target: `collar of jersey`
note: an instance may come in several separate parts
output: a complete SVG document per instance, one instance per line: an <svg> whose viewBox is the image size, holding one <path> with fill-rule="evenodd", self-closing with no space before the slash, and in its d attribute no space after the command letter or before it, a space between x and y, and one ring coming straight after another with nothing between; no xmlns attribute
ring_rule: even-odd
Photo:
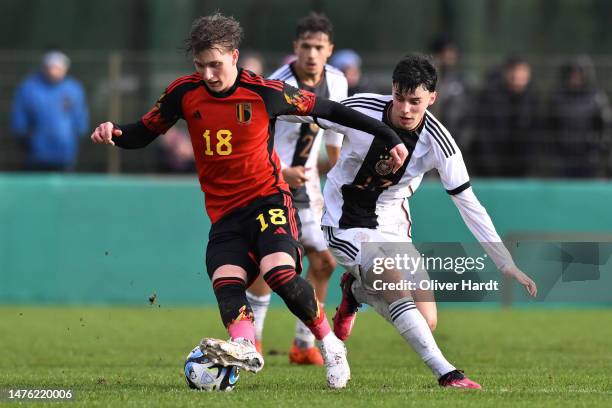
<svg viewBox="0 0 612 408"><path fill-rule="evenodd" d="M239 84L242 71L242 68L238 68L238 74L234 83L229 89L223 92L216 92L211 90L207 87L206 82L203 82L205 88L208 93L212 96L218 98L225 98L231 96L235 91Z"/></svg>

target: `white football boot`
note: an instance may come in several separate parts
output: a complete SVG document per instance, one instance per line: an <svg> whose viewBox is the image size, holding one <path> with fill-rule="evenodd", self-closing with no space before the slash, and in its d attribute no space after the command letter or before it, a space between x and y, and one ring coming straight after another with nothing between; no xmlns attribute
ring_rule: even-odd
<svg viewBox="0 0 612 408"><path fill-rule="evenodd" d="M226 366L237 366L245 370L256 373L260 371L264 365L264 360L261 354L256 350L255 345L246 339L230 340L229 341L211 338L203 338L200 343L200 349L204 355L209 357L214 363Z"/></svg>
<svg viewBox="0 0 612 408"><path fill-rule="evenodd" d="M350 378L350 368L346 356L347 352L344 343L336 337L334 333L331 332L323 338L320 343L320 349L325 363L327 382L330 388L334 389L345 388Z"/></svg>

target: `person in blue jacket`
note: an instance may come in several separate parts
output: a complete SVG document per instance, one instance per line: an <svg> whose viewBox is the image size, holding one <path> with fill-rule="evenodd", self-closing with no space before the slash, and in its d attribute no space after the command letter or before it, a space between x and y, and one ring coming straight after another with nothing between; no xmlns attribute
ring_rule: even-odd
<svg viewBox="0 0 612 408"><path fill-rule="evenodd" d="M73 169L77 158L79 137L85 134L88 128L89 115L83 87L77 80L67 75L71 60L63 53L58 51L50 51L43 56L42 68L39 72L29 75L18 87L13 101L11 121L12 131L27 151L27 157L23 168L34 171L68 171Z"/></svg>

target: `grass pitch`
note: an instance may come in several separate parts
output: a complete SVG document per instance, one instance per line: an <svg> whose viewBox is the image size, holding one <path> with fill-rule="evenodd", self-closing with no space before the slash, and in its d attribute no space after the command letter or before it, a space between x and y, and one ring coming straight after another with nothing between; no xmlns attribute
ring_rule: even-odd
<svg viewBox="0 0 612 408"><path fill-rule="evenodd" d="M460 406L532 407L537 406L612 406L612 310L471 310L444 309L440 311L436 338L447 358L485 387L479 391L444 389L438 387L434 378L394 329L371 311L360 313L352 338L347 342L353 377L346 390L334 391L326 389L324 368L289 366L286 354L293 333L294 319L283 309L270 309L264 336L266 367L257 375L242 373L236 390L231 393L206 393L189 390L183 381L182 366L185 357L203 336L226 338L217 310L212 308L155 307L119 308L0 307L0 389L15 388L41 389L60 388L73 390L76 400L69 402L34 403L33 406L131 406L258 407L297 406L301 407ZM4 399L0 405L18 405Z"/></svg>

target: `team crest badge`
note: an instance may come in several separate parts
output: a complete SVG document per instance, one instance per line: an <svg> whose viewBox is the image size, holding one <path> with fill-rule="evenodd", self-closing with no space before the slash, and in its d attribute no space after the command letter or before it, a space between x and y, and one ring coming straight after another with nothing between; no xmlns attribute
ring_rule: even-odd
<svg viewBox="0 0 612 408"><path fill-rule="evenodd" d="M237 120L239 124L247 124L251 121L252 115L252 108L251 103L238 103L236 106L236 114Z"/></svg>
<svg viewBox="0 0 612 408"><path fill-rule="evenodd" d="M391 173L392 169L388 162L389 157L387 156L380 156L380 160L376 163L375 167L376 173L382 176L383 176L387 175Z"/></svg>

